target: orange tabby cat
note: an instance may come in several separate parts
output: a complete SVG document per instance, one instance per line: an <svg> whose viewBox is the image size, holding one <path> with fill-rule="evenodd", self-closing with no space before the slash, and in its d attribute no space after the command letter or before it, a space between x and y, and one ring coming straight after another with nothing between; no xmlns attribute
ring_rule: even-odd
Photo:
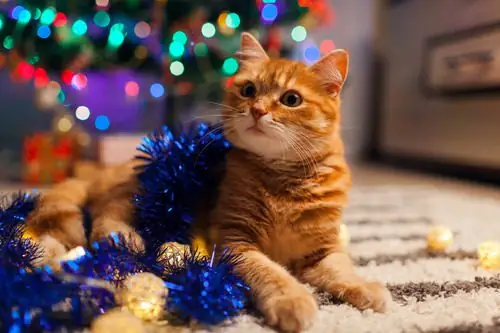
<svg viewBox="0 0 500 333"><path fill-rule="evenodd" d="M340 219L351 183L350 173L344 158L343 144L340 135L340 104L339 95L348 72L348 55L343 49L332 52L310 67L298 62L281 59L270 59L257 41L249 34L244 33L241 39L241 48L238 53L240 69L227 91L222 119L225 134L235 147L228 155L226 174L220 186L217 204L210 216L208 241L218 244L219 249L228 248L245 259L235 268L250 286L255 303L270 324L284 331L297 332L311 325L318 307L313 295L301 282L307 283L326 291L358 308L384 311L391 298L387 290L381 283L367 281L358 275L338 239ZM91 238L96 239L113 231L124 232L141 247L143 240L132 230L130 197L135 187L135 178L130 168L99 176L97 182L64 183L44 197L28 223L41 238L44 245L55 253L85 243L83 228L79 227L79 208L84 201L91 204L94 222Z"/></svg>

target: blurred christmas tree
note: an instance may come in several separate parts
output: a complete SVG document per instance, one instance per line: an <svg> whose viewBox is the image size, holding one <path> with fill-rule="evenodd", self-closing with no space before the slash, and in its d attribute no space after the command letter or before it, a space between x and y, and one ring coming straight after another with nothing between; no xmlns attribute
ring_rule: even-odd
<svg viewBox="0 0 500 333"><path fill-rule="evenodd" d="M86 71L102 71L126 68L161 74L161 84L144 87L155 98L164 97L166 90L170 108L176 108L175 101L217 100L223 84L238 70L238 63L232 56L238 47L240 31L250 31L258 37L272 55L287 55L295 48L296 44L306 40L308 31L319 25L325 26L331 23L333 13L326 0L17 0L0 0L0 49L0 66L8 64L14 80L29 81L34 80L35 86L42 88L50 84L58 86L64 93L64 89L85 89L87 82ZM305 53L307 58L314 60L334 46L333 42ZM123 93L135 97L140 87L127 83ZM182 104L176 112L181 112L187 105Z"/></svg>

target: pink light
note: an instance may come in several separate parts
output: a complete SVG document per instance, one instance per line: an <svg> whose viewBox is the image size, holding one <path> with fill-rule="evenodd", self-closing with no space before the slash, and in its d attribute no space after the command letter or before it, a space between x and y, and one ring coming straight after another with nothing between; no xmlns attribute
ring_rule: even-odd
<svg viewBox="0 0 500 333"><path fill-rule="evenodd" d="M326 54L332 51L336 48L336 46L333 40L325 40L321 42L320 46L320 50L322 54Z"/></svg>
<svg viewBox="0 0 500 333"><path fill-rule="evenodd" d="M53 25L57 27L61 27L67 24L67 17L64 13L60 12L58 12L55 17L53 24Z"/></svg>
<svg viewBox="0 0 500 333"><path fill-rule="evenodd" d="M132 97L136 97L139 93L139 86L136 82L132 81L130 81L126 83L125 88L125 92L128 96Z"/></svg>
<svg viewBox="0 0 500 333"><path fill-rule="evenodd" d="M86 76L84 74L80 73L75 75L74 75L71 81L72 86L76 89L78 90L82 90L83 89L87 86L88 80Z"/></svg>

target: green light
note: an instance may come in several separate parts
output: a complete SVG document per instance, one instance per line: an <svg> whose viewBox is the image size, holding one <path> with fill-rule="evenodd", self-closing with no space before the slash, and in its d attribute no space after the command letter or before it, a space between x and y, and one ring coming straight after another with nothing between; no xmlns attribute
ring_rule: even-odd
<svg viewBox="0 0 500 333"><path fill-rule="evenodd" d="M307 37L307 30L302 26L297 26L295 27L294 27L291 33L291 35L292 39L296 42L300 42L305 40Z"/></svg>
<svg viewBox="0 0 500 333"><path fill-rule="evenodd" d="M36 7L35 12L33 17L36 21L37 20L41 17L41 10L37 8Z"/></svg>
<svg viewBox="0 0 500 333"><path fill-rule="evenodd" d="M184 70L184 65L179 61L175 61L171 63L170 68L170 72L175 76L179 76L183 74Z"/></svg>
<svg viewBox="0 0 500 333"><path fill-rule="evenodd" d="M99 11L95 14L94 19L94 23L98 26L103 28L109 25L110 21L110 17L108 13L104 11Z"/></svg>
<svg viewBox="0 0 500 333"><path fill-rule="evenodd" d="M0 30L3 28L4 24L4 20L2 16L0 16Z"/></svg>
<svg viewBox="0 0 500 333"><path fill-rule="evenodd" d="M238 69L239 66L237 60L234 58L230 57L225 60L222 67L222 70L225 75L231 75L235 74Z"/></svg>
<svg viewBox="0 0 500 333"><path fill-rule="evenodd" d="M275 3L276 0L263 0L263 3L267 4L271 4Z"/></svg>
<svg viewBox="0 0 500 333"><path fill-rule="evenodd" d="M118 47L124 42L125 38L125 34L123 33L124 27L125 26L121 23L117 23L112 26L110 30L110 34L108 38L108 42L110 46L114 47Z"/></svg>
<svg viewBox="0 0 500 333"><path fill-rule="evenodd" d="M73 33L78 36L83 36L87 31L87 24L82 20L78 20L74 22L72 28Z"/></svg>
<svg viewBox="0 0 500 333"><path fill-rule="evenodd" d="M174 58L179 58L183 55L185 50L184 45L179 42L175 41L174 41L170 44L169 49L169 51L170 55Z"/></svg>
<svg viewBox="0 0 500 333"><path fill-rule="evenodd" d="M203 24L201 31L203 36L207 38L210 38L214 36L216 32L216 30L215 26L211 23L207 22L208 23Z"/></svg>
<svg viewBox="0 0 500 333"><path fill-rule="evenodd" d="M57 96L57 97L61 104L62 103L65 101L66 97L65 93L61 90L60 90Z"/></svg>
<svg viewBox="0 0 500 333"><path fill-rule="evenodd" d="M40 18L40 22L45 25L49 25L52 24L56 16L56 12L54 8L49 7L43 11Z"/></svg>
<svg viewBox="0 0 500 333"><path fill-rule="evenodd" d="M178 31L173 34L173 41L175 41L184 45L187 43L188 39L187 35L182 31Z"/></svg>
<svg viewBox="0 0 500 333"><path fill-rule="evenodd" d="M14 42L12 36L6 36L3 42L3 44L4 48L8 49L12 49L14 45Z"/></svg>
<svg viewBox="0 0 500 333"><path fill-rule="evenodd" d="M194 52L196 56L202 57L207 55L208 53L208 48L206 44L204 43L197 43L194 48Z"/></svg>
<svg viewBox="0 0 500 333"><path fill-rule="evenodd" d="M226 24L229 28L233 28L234 29L238 28L241 22L239 15L235 13L231 13L227 15L226 20Z"/></svg>
<svg viewBox="0 0 500 333"><path fill-rule="evenodd" d="M33 65L37 63L39 60L39 56L35 55L31 57L28 60L29 63Z"/></svg>
<svg viewBox="0 0 500 333"><path fill-rule="evenodd" d="M31 13L27 10L23 10L19 15L19 17L18 22L22 24L28 24L31 19Z"/></svg>

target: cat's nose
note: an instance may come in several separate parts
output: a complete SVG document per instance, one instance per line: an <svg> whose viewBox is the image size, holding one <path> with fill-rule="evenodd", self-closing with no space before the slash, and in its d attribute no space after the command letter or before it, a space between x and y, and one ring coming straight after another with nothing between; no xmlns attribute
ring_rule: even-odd
<svg viewBox="0 0 500 333"><path fill-rule="evenodd" d="M260 103L255 103L251 108L250 110L253 117L256 120L260 119L260 118L268 113L265 109L264 107L265 106Z"/></svg>

